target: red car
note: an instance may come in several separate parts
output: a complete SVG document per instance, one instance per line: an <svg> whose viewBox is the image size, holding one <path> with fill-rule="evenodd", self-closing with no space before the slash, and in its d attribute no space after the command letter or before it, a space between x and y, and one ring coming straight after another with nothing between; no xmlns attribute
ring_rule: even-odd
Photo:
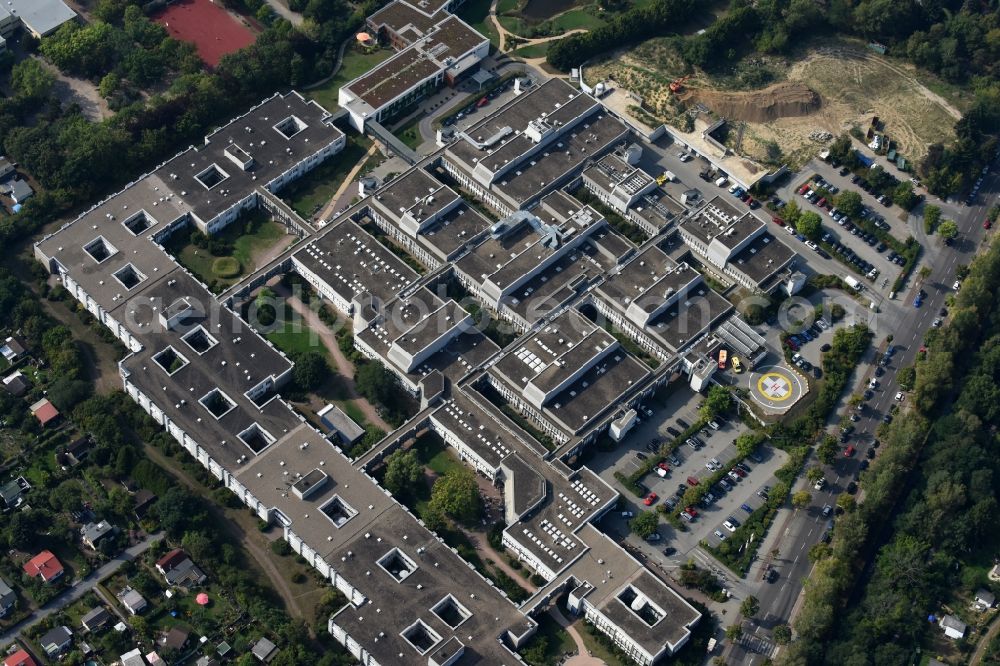
<svg viewBox="0 0 1000 666"><path fill-rule="evenodd" d="M694 507L689 506L687 507L686 507L684 511L690 516L694 518L698 516L698 512L697 511Z"/></svg>
<svg viewBox="0 0 1000 666"><path fill-rule="evenodd" d="M665 463L664 462L660 462L657 466L666 472L669 472L670 470L669 466Z"/></svg>
<svg viewBox="0 0 1000 666"><path fill-rule="evenodd" d="M658 499L658 495L651 492L643 501L645 506L650 506L655 503Z"/></svg>
<svg viewBox="0 0 1000 666"><path fill-rule="evenodd" d="M785 221L778 217L772 217L772 222L773 222L778 225L784 227L785 225Z"/></svg>
<svg viewBox="0 0 1000 666"><path fill-rule="evenodd" d="M808 182L804 184L797 190L797 194L801 195L808 191L809 187L810 187Z"/></svg>
<svg viewBox="0 0 1000 666"><path fill-rule="evenodd" d="M695 486L699 485L699 484L698 480L694 477L688 476L687 481L688 485L693 486L691 487Z"/></svg>
<svg viewBox="0 0 1000 666"><path fill-rule="evenodd" d="M825 198L821 198L817 203L816 205L821 208L825 207L825 206L827 202Z"/></svg>
<svg viewBox="0 0 1000 666"><path fill-rule="evenodd" d="M731 471L737 474L739 477L744 478L746 477L746 472L741 469L737 467L734 467Z"/></svg>
<svg viewBox="0 0 1000 666"><path fill-rule="evenodd" d="M844 453L844 457L851 457L855 454L856 450L854 446L850 445L845 449Z"/></svg>
<svg viewBox="0 0 1000 666"><path fill-rule="evenodd" d="M983 226L984 229L990 229L992 225L992 221L988 219L984 221Z"/></svg>

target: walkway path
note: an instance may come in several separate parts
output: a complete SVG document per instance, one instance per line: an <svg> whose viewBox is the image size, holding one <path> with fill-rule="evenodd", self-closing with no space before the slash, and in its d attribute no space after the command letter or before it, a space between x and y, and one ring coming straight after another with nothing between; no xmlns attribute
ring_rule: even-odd
<svg viewBox="0 0 1000 666"><path fill-rule="evenodd" d="M8 628L4 633L0 634L0 645L6 645L38 622L55 613L81 598L96 587L100 581L113 574L123 565L139 557L155 543L163 539L163 533L148 535L147 539L123 551L81 580L77 581L70 587L52 600L44 607L36 611L24 620Z"/></svg>
<svg viewBox="0 0 1000 666"><path fill-rule="evenodd" d="M376 153L378 149L377 144L374 142L367 152L363 155L352 169L347 175L336 192L331 198L327 205L319 214L319 219L324 220L329 220L340 207L341 209L340 200L349 187L354 184L355 179L370 157Z"/></svg>
<svg viewBox="0 0 1000 666"><path fill-rule="evenodd" d="M287 20L294 26L299 27L303 22L303 16L300 14L289 9L286 5L284 0L266 0L267 4L274 10L276 14Z"/></svg>
<svg viewBox="0 0 1000 666"><path fill-rule="evenodd" d="M576 645L578 655L587 655L588 651L580 633L565 616L557 606L553 606L550 610L552 615L559 625L565 629Z"/></svg>
<svg viewBox="0 0 1000 666"><path fill-rule="evenodd" d="M558 40L576 33L588 32L588 30L583 28L578 28L567 31L560 34L546 37L536 38L526 38L511 32L504 27L497 18L497 12L498 0L492 0L489 12L489 19L498 33L499 37L498 51L502 52L506 51L506 42L508 37L519 40L517 47L534 45ZM544 61L544 57L540 59Z"/></svg>
<svg viewBox="0 0 1000 666"><path fill-rule="evenodd" d="M349 400L353 402L362 412L367 420L386 432L391 432L395 429L383 419L373 405L358 393L353 380L355 368L353 363L344 355L340 348L333 331L321 320L317 313L292 294L288 288L275 279L268 286L280 297L285 298L292 309L304 320L306 325L318 335L332 357L338 373L344 378Z"/></svg>
<svg viewBox="0 0 1000 666"><path fill-rule="evenodd" d="M468 530L464 528L460 528L467 538L471 540L477 550L493 563L502 571L528 590L533 594L537 591L537 587L524 577L523 572L515 569L495 550L482 533Z"/></svg>
<svg viewBox="0 0 1000 666"><path fill-rule="evenodd" d="M992 622L987 632L983 634L978 643L976 649L969 662L969 666L979 666L985 655L986 650L1000 630L1000 614Z"/></svg>

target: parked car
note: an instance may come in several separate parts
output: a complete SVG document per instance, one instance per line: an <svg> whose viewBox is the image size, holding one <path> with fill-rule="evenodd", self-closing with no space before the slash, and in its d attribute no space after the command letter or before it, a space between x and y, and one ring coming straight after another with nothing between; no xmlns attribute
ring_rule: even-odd
<svg viewBox="0 0 1000 666"><path fill-rule="evenodd" d="M644 505L649 506L653 505L658 499L658 495L654 492L650 492L643 501Z"/></svg>

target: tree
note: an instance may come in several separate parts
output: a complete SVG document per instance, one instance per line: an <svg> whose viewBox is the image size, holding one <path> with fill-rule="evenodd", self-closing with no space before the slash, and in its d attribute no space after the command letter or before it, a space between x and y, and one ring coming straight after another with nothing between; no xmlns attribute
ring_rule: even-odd
<svg viewBox="0 0 1000 666"><path fill-rule="evenodd" d="M818 458L823 464L830 465L835 461L839 448L836 438L830 435L826 435L821 441L817 447L816 453Z"/></svg>
<svg viewBox="0 0 1000 666"><path fill-rule="evenodd" d="M843 512L851 512L856 508L857 504L855 497L845 492L838 495L836 504Z"/></svg>
<svg viewBox="0 0 1000 666"><path fill-rule="evenodd" d="M900 369L897 373L896 378L899 385L903 390L911 390L914 386L916 378L916 371L913 366L909 366Z"/></svg>
<svg viewBox="0 0 1000 666"><path fill-rule="evenodd" d="M752 595L745 598L741 604L740 609L740 613L745 617L750 618L756 615L760 608L760 604L758 599Z"/></svg>
<svg viewBox="0 0 1000 666"><path fill-rule="evenodd" d="M310 350L299 354L294 357L295 366L292 373L295 384L304 391L316 390L331 373L331 369L325 357L317 351Z"/></svg>
<svg viewBox="0 0 1000 666"><path fill-rule="evenodd" d="M957 225L954 221L946 219L940 223L937 231L940 236L945 239L954 239L958 234L958 229Z"/></svg>
<svg viewBox="0 0 1000 666"><path fill-rule="evenodd" d="M792 634L791 629L787 624L782 624L774 627L772 631L772 636L776 644L781 645L787 645L791 640Z"/></svg>
<svg viewBox="0 0 1000 666"><path fill-rule="evenodd" d="M391 400L395 385L395 379L389 371L378 361L372 361L361 365L357 370L355 376L355 384L359 393L371 401L378 404L388 404Z"/></svg>
<svg viewBox="0 0 1000 666"><path fill-rule="evenodd" d="M921 280L926 280L930 277L932 273L932 269L928 266L924 265L926 266L922 266L918 272L918 275Z"/></svg>
<svg viewBox="0 0 1000 666"><path fill-rule="evenodd" d="M824 477L824 473L822 469L817 466L812 466L807 472L807 479L811 482L809 483L814 483L820 479Z"/></svg>
<svg viewBox="0 0 1000 666"><path fill-rule="evenodd" d="M748 456L756 450L764 440L765 436L762 432L753 431L740 434L735 441L735 445L740 456L744 458Z"/></svg>
<svg viewBox="0 0 1000 666"><path fill-rule="evenodd" d="M61 483L50 492L48 498L49 504L54 511L65 512L71 512L79 509L81 505L83 494L83 487L79 480L73 479L69 479Z"/></svg>
<svg viewBox="0 0 1000 666"><path fill-rule="evenodd" d="M742 626L738 624L728 626L725 630L725 634L728 639L732 641L735 641L741 638L743 634Z"/></svg>
<svg viewBox="0 0 1000 666"><path fill-rule="evenodd" d="M861 196L858 192L851 190L842 190L835 198L835 206L842 212L851 217L858 218L863 210L863 205Z"/></svg>
<svg viewBox="0 0 1000 666"><path fill-rule="evenodd" d="M709 389L706 399L700 408L700 413L704 419L711 419L726 412L731 407L731 396L727 388L719 385L712 385Z"/></svg>
<svg viewBox="0 0 1000 666"><path fill-rule="evenodd" d="M186 489L174 485L156 501L153 507L155 515L159 518L161 526L170 534L175 537L179 537L188 529L196 528L204 519L204 515L198 502Z"/></svg>
<svg viewBox="0 0 1000 666"><path fill-rule="evenodd" d="M792 505L796 508L803 508L807 506L811 503L812 497L808 491L802 490L803 491L798 491L793 494L791 499Z"/></svg>
<svg viewBox="0 0 1000 666"><path fill-rule="evenodd" d="M938 207L933 205L928 205L923 208L925 233L932 234L938 226L941 219L942 210Z"/></svg>
<svg viewBox="0 0 1000 666"><path fill-rule="evenodd" d="M451 471L436 480L432 489L430 504L431 508L460 521L467 522L475 520L480 515L481 499L475 476L469 469L462 467Z"/></svg>
<svg viewBox="0 0 1000 666"><path fill-rule="evenodd" d="M421 480L424 473L424 469L418 458L415 450L396 451L386 459L386 470L383 482L386 488L394 495L406 492Z"/></svg>
<svg viewBox="0 0 1000 666"><path fill-rule="evenodd" d="M915 207L920 199L913 193L913 184L907 181L904 181L899 183L893 191L892 197L893 201L904 209L908 211Z"/></svg>
<svg viewBox="0 0 1000 666"><path fill-rule="evenodd" d="M822 219L817 213L810 211L803 212L795 226L797 231L808 238L814 240L818 238L822 235Z"/></svg>
<svg viewBox="0 0 1000 666"><path fill-rule="evenodd" d="M646 539L655 532L659 523L659 519L655 512L651 511L643 511L631 520L629 524L631 531L642 539Z"/></svg>
<svg viewBox="0 0 1000 666"><path fill-rule="evenodd" d="M11 74L11 84L15 94L29 101L40 101L45 99L50 93L55 82L55 75L46 69L39 60L32 58L27 58L14 65Z"/></svg>

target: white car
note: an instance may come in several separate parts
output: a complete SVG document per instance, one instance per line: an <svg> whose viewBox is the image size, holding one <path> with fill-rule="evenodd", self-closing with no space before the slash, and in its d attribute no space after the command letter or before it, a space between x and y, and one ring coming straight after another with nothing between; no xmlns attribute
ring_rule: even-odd
<svg viewBox="0 0 1000 666"><path fill-rule="evenodd" d="M813 250L818 250L818 246L815 242L807 240L805 243L807 247L808 247Z"/></svg>
<svg viewBox="0 0 1000 666"><path fill-rule="evenodd" d="M953 284L952 289L955 291L959 291L961 285L961 281L956 280Z"/></svg>
<svg viewBox="0 0 1000 666"><path fill-rule="evenodd" d="M629 519L634 517L634 513L631 511L622 511L620 516L624 519Z"/></svg>
<svg viewBox="0 0 1000 666"><path fill-rule="evenodd" d="M941 326L942 322L941 318L935 318L932 323L932 326L936 328Z"/></svg>
<svg viewBox="0 0 1000 666"><path fill-rule="evenodd" d="M822 477L815 483L814 488L816 490L821 490L825 487L826 483L826 481L825 477Z"/></svg>
<svg viewBox="0 0 1000 666"><path fill-rule="evenodd" d="M730 532L734 532L736 531L736 527L733 523L728 520L723 523L723 527L729 531Z"/></svg>
<svg viewBox="0 0 1000 666"><path fill-rule="evenodd" d="M720 540L724 540L726 539L726 535L721 532L721 531L717 529L714 531L714 535Z"/></svg>
<svg viewBox="0 0 1000 666"><path fill-rule="evenodd" d="M877 379L873 377L869 381L869 387L873 389L877 387L879 383Z"/></svg>
<svg viewBox="0 0 1000 666"><path fill-rule="evenodd" d="M895 400L899 402L903 401L905 396L903 392L897 392L895 396Z"/></svg>

